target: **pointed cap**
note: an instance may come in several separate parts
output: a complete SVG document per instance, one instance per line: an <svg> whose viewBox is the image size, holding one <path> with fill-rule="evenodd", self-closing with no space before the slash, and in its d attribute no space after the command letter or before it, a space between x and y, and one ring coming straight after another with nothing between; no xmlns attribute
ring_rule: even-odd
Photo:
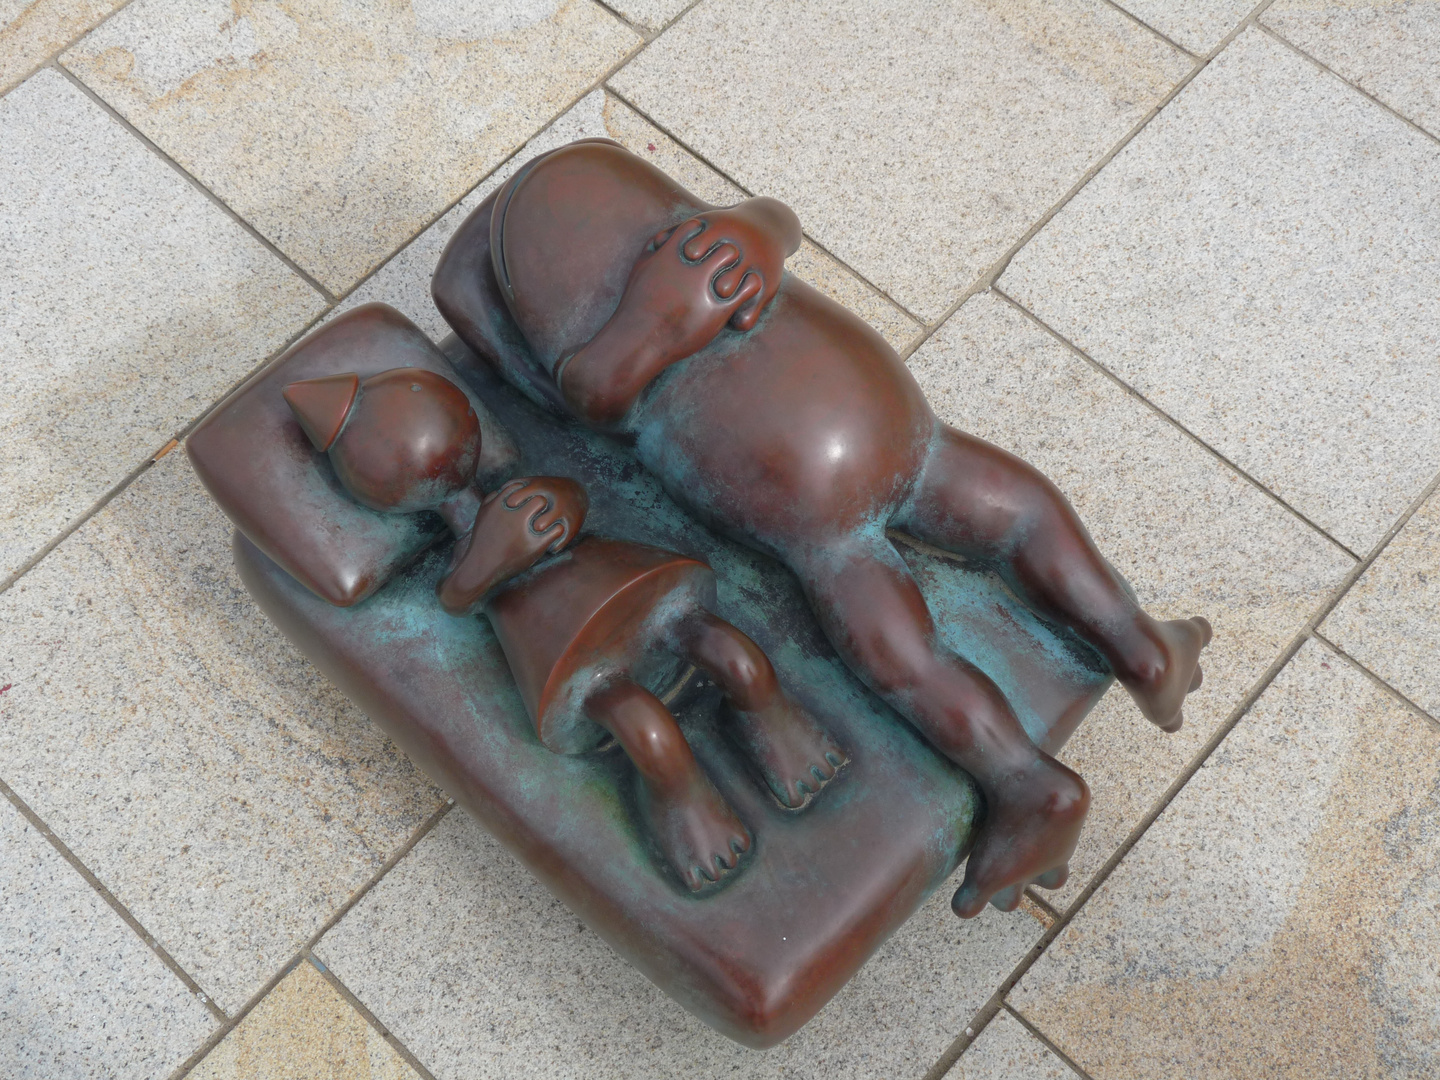
<svg viewBox="0 0 1440 1080"><path fill-rule="evenodd" d="M320 451L328 451L338 437L355 402L361 384L356 373L345 373L320 378L293 382L283 388L282 393L311 443Z"/></svg>

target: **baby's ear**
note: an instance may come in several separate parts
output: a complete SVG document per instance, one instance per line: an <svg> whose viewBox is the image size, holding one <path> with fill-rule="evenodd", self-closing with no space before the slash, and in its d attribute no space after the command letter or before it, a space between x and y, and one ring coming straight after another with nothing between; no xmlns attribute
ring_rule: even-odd
<svg viewBox="0 0 1440 1080"><path fill-rule="evenodd" d="M359 397L360 381L356 373L344 373L320 378L293 382L283 387L282 394L313 446L321 452L327 452L339 436Z"/></svg>

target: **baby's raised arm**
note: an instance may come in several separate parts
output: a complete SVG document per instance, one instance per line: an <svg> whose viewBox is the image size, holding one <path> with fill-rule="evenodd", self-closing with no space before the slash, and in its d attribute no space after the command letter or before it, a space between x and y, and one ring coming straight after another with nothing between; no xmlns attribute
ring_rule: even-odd
<svg viewBox="0 0 1440 1080"><path fill-rule="evenodd" d="M728 324L742 332L752 328L780 285L785 258L799 248L801 233L797 217L775 199L756 198L727 209L706 212L654 237L635 264L618 308L596 337L556 366L555 377L565 402L585 422L603 427L621 420L643 389L665 368L705 347Z"/></svg>

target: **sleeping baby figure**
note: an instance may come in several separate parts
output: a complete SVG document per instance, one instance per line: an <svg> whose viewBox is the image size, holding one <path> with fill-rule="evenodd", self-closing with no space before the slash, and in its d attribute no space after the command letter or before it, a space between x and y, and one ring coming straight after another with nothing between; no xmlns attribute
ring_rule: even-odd
<svg viewBox="0 0 1440 1080"><path fill-rule="evenodd" d="M705 889L736 868L752 846L752 836L703 771L672 714L656 695L690 663L707 673L724 692L736 738L781 806L798 811L835 776L847 757L814 719L783 692L766 654L745 634L715 614L715 577L707 564L672 552L624 541L578 536L588 506L584 488L566 477L513 479L485 496L474 485L481 440L479 420L464 393L442 375L420 368L395 368L362 381L353 373L291 383L282 392L313 446L327 454L343 486L359 503L381 512L437 511L457 538L450 570L437 589L439 600L452 615L484 614L493 626L540 741L554 752L570 754L592 751L609 733L625 751L640 776L640 809L670 867L693 892Z"/></svg>

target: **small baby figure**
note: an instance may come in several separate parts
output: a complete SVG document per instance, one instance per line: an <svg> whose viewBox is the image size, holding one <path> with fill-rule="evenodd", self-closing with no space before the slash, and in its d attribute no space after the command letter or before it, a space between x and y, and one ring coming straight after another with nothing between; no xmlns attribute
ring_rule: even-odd
<svg viewBox="0 0 1440 1080"><path fill-rule="evenodd" d="M514 479L483 498L473 485L480 448L480 422L464 393L446 378L423 368L396 368L363 380L351 373L291 383L282 392L313 446L327 454L343 486L359 503L381 512L437 511L457 538L450 571L436 589L441 603L453 615L485 614L493 625L541 743L558 753L581 753L595 748L609 732L627 753L641 777L640 808L668 863L692 891L700 891L736 868L753 843L749 832L700 767L672 714L655 694L691 663L713 677L730 706L736 737L781 805L797 811L837 774L847 756L809 714L783 693L769 659L749 637L708 610L715 605L715 576L707 564L667 551L628 542L577 537L589 503L581 485L562 477Z"/></svg>

